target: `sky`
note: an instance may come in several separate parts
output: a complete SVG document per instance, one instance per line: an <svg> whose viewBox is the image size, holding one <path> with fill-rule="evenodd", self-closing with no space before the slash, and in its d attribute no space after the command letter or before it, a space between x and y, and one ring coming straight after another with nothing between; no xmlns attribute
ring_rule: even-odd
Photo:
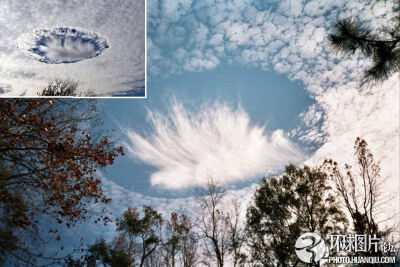
<svg viewBox="0 0 400 267"><path fill-rule="evenodd" d="M149 97L145 100L118 100L118 106L113 99L101 101L100 106L105 116L106 127L115 129L115 138L122 141L128 155L118 160L115 165L106 170L108 176L113 177L115 182L123 187L153 196L182 196L190 194L190 188L197 185L196 179L205 179L208 174L227 178L230 186L243 187L249 180L254 182L267 173L275 173L291 161L300 162L310 151L298 139L289 137L290 130L297 127L301 121L297 115L307 111L307 107L314 102L303 89L300 83L288 80L284 75L264 71L251 67L225 65L211 71L172 75L166 78L154 78L149 83ZM175 175L182 177L180 183L169 184ZM237 161L249 170L237 170ZM215 173L210 170L211 166L218 168ZM140 156L135 154L135 150L141 150ZM237 173L226 174L227 169ZM156 145L149 147L149 141ZM220 154L214 159L211 155ZM288 108L281 109L282 104ZM225 157L229 154L235 158ZM157 148L165 147L162 151Z"/></svg>
<svg viewBox="0 0 400 267"><path fill-rule="evenodd" d="M204 184L208 175L219 177L229 191L228 198L240 197L244 210L260 178L280 173L289 162L317 166L327 158L333 158L341 164L353 162L353 145L357 136L365 139L381 167L381 175L388 179L384 186L384 194L399 194L399 75L395 74L382 84L360 84L362 72L369 62L357 54L352 57L337 55L330 52L326 44L326 36L336 19L352 16L378 29L392 18L392 1L298 0L270 1L236 1L149 0L147 4L148 90L147 99L110 99L98 101L104 115L105 127L115 128L114 138L125 147L126 156L116 160L115 165L101 172L104 188L113 199L110 209L117 215L130 206L151 205L164 214L179 210L194 211L193 189ZM97 235L112 236L113 226L105 228L83 225L81 229L93 237ZM387 210L399 211L398 199L394 199Z"/></svg>
<svg viewBox="0 0 400 267"><path fill-rule="evenodd" d="M399 76L395 75L381 85L361 85L361 74L368 61L358 55L351 57L332 54L327 47L325 38L336 19L352 16L368 24L373 20L371 27L378 28L391 20L392 1L302 1L298 0L276 1L186 1L148 1L148 96L146 100L125 101L105 100L102 104L108 126L117 129L117 138L125 147L128 155L107 170L106 178L125 190L153 197L179 198L190 195L190 189L202 183L207 175L219 176L228 187L240 190L257 182L260 177L277 173L289 162L318 165L326 158L333 158L340 162L352 162L354 141L358 136L367 140L377 160L381 162L383 176L391 178L386 190L398 190L399 158Z"/></svg>
<svg viewBox="0 0 400 267"><path fill-rule="evenodd" d="M44 0L40 1L28 0L0 0L0 96L37 96L37 92L54 79L71 79L79 82L79 88L83 93L89 90L96 96L145 96L145 0L122 0L117 2L110 0L67 1L63 0Z"/></svg>

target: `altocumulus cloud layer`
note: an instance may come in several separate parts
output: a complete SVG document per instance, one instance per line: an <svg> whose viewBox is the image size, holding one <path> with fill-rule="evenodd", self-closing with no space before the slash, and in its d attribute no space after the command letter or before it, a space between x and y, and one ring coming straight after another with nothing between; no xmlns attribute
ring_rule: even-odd
<svg viewBox="0 0 400 267"><path fill-rule="evenodd" d="M164 75L189 72L210 71L222 64L244 65L255 66L265 70L273 70L285 74L291 79L303 82L305 88L316 102L308 111L300 115L304 122L304 126L293 130L292 134L310 146L319 147L314 156L306 163L319 164L325 157L331 157L341 162L350 162L353 157L353 145L357 135L367 140L377 160L381 162L382 174L389 179L384 191L399 194L399 76L395 75L383 84L369 86L360 84L360 77L364 67L369 64L365 59L357 56L349 57L334 55L328 50L325 37L338 18L353 17L377 30L383 25L388 25L393 15L393 1L383 1L315 0L253 1L249 2L238 0L228 1L200 0L149 0L148 22L149 73L153 75Z"/></svg>
<svg viewBox="0 0 400 267"><path fill-rule="evenodd" d="M394 193L398 198L399 186L399 76L395 75L381 85L360 86L360 74L367 63L364 58L334 56L326 48L325 37L336 18L354 16L367 23L375 22L370 26L378 28L389 20L393 14L391 1L376 1L314 0L310 1L290 0L265 2L256 0L250 3L241 1L194 1L190 0L172 1L148 0L148 23L149 70L152 75L161 75L212 70L222 63L257 66L262 69L271 69L285 74L291 79L302 81L306 89L316 101L307 111L299 115L303 122L303 126L293 130L291 134L309 145L318 147L316 153L304 163L315 165L320 164L326 157L331 157L342 163L352 163L354 139L359 136L367 140L376 159L381 163L382 173L388 180L384 187L383 193ZM159 171L153 174L161 175L169 172L164 166L167 161L174 162L186 157L174 158L174 154L165 149L179 150L179 154L186 155L185 148L179 145L183 136L168 119L173 117L153 115L154 131L144 138L138 133L130 132L131 154L146 162L153 158ZM195 207L192 198L183 198L175 200L156 198L149 199L142 195L121 189L106 178L107 191L117 200L113 203L120 211L133 203L154 205L167 213L185 207L189 210ZM245 207L254 192L254 184L241 190L230 191L230 195L239 194ZM181 116L187 122L181 125L191 125L192 116L200 118L206 116L190 114ZM386 207L386 212L399 211L398 200L392 200L393 207ZM249 125L249 132L253 129L259 132L260 127ZM267 138L265 134L258 134L259 140ZM194 168L188 171L182 168L187 174L194 173ZM191 167L197 166L196 161L192 161ZM190 132L197 127L189 126ZM230 109L233 115L238 111ZM161 208L157 203L163 203Z"/></svg>
<svg viewBox="0 0 400 267"><path fill-rule="evenodd" d="M164 218L170 218L171 212L183 213L194 219L198 214L199 203L195 197L175 198L176 199L150 197L139 193L130 191L103 177L104 189L112 200L110 210L115 217L119 217L128 207L146 205L150 205L164 216ZM75 227L70 229L64 228L62 234L64 237L66 251L76 248L75 244L79 243L80 233L85 236L88 244L93 244L100 236L111 242L115 236L115 220L114 220L106 226L102 224L80 224ZM241 210L241 215L244 219L247 205L251 199L255 186L251 186L238 190L231 190L227 191L227 195L224 202L225 211L230 211L230 204L235 200L240 200Z"/></svg>
<svg viewBox="0 0 400 267"><path fill-rule="evenodd" d="M333 56L326 48L325 37L337 17L355 16L368 23L374 21L372 27L379 27L391 18L391 1L371 1L319 0L305 1L299 0L267 1L236 1L148 0L148 22L149 72L156 75L212 70L223 62L255 66L264 69L272 69L304 83L305 88L316 101L306 112L300 115L304 122L304 126L293 130L292 134L310 145L315 144L319 147L314 156L305 162L309 164L320 164L325 157L332 157L341 163L345 162L352 163L354 139L359 136L367 140L376 159L381 162L382 174L389 179L382 193L394 192L399 196L399 78L397 74L381 85L369 86L360 86L359 79L363 69L368 62L361 58ZM180 144L182 135L173 123L164 121L171 117L161 116L162 119L153 119L155 129L148 135L141 135L131 132L132 141L138 142L143 159L155 159L160 171L165 170L163 162L174 161L174 154L165 149L184 151L184 147L173 145ZM185 207L189 210L196 210L192 198L169 199L157 198L150 198L138 193L128 191L115 184L107 177L105 187L113 199L112 204L116 211L121 211L130 205L150 204L167 213ZM254 192L254 185L235 191L229 191L233 195L238 194L245 207ZM195 118L196 114L181 115L188 122L181 125L191 125L191 115ZM393 200L394 208L398 210L398 200ZM265 134L258 134L261 140L267 138ZM249 126L249 131L254 128L260 130L258 126ZM156 148L154 143L164 141ZM236 109L230 109L232 114L237 113ZM132 142L131 149L136 149ZM165 135L171 138L160 138Z"/></svg>
<svg viewBox="0 0 400 267"><path fill-rule="evenodd" d="M278 170L290 161L299 162L304 154L285 135L280 129L275 131L270 135L266 135L264 127L252 125L247 113L241 108L234 108L224 104L207 105L196 111L188 111L182 104L174 102L168 115L154 112L150 112L149 118L153 127L153 131L143 136L131 130L126 133L130 143L125 145L129 153L134 157L159 169L151 177L151 183L170 189L177 189L200 185L204 185L209 175L220 179L222 183L226 183L258 177Z"/></svg>
<svg viewBox="0 0 400 267"><path fill-rule="evenodd" d="M250 2L236 1L148 0L148 22L149 72L156 75L212 70L223 62L256 66L263 69L271 69L286 74L289 78L301 81L316 103L299 116L304 120L304 126L292 131L292 135L302 139L306 144L319 146L315 155L305 162L309 164L320 164L324 158L331 157L340 162L352 163L354 140L358 135L367 140L376 159L381 162L383 176L389 179L382 193L394 192L399 197L399 78L397 74L381 85L361 87L359 81L363 68L368 62L361 58L345 57L335 57L327 50L324 38L337 17L358 16L368 23L374 20L373 27L378 27L391 17L391 1L376 1L314 0L310 1L294 0L272 1L268 2L256 0ZM183 121L167 122L173 117L153 115L154 130L148 135L140 135L131 131L131 141L138 145L131 144L132 153L144 161L154 159L160 174L168 173L164 165L167 161L179 166L178 160L199 157L180 156L174 159L175 148L182 155L190 155L180 144L187 131L198 138L194 133L204 119L206 125L213 125L206 115L197 115L184 110ZM151 205L165 214L178 210L197 211L194 198L167 199L163 198L151 198L135 192L130 192L114 183L108 178L104 178L105 188L112 198L112 211L121 212L133 203L137 206L144 204ZM246 206L254 192L254 184L240 190L230 191L228 195L238 197L242 200L242 209ZM246 137L254 130L256 139L265 144L266 135L260 132L261 127L248 125ZM218 138L218 134L208 134L213 145ZM89 233L97 228L91 225L81 232ZM398 211L398 200L393 200L393 210ZM241 112L235 109L228 108L232 116ZM216 115L217 107L208 112ZM385 207L386 212L392 212L391 207ZM178 131L176 125L186 126ZM101 229L96 234L108 232ZM190 166L198 166L194 160ZM113 231L112 227L107 229L109 234ZM182 168L183 172L195 173ZM190 149L192 144L186 141Z"/></svg>
<svg viewBox="0 0 400 267"><path fill-rule="evenodd" d="M71 78L80 82L80 88L83 92L89 89L99 96L122 95L144 95L145 63L145 0L123 0L119 1L105 0L72 1L56 0L48 0L38 1L28 0L24 1L2 0L0 4L0 26L1 30L0 39L0 95L5 96L15 96L24 95L33 96L51 80L55 78Z"/></svg>

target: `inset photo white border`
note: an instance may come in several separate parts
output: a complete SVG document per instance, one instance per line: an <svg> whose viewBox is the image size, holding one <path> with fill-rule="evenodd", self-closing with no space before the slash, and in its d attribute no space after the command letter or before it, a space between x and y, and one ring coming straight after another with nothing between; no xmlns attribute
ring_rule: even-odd
<svg viewBox="0 0 400 267"><path fill-rule="evenodd" d="M0 36L0 98L72 97L77 98L134 98L145 99L147 95L147 73L146 69L147 61L147 28L147 0L122 0L117 2L106 0L93 0L83 1L43 0L39 1L27 0L5 0L0 2L0 17L5 19L0 21L2 32ZM59 81L76 88L61 89L56 86Z"/></svg>

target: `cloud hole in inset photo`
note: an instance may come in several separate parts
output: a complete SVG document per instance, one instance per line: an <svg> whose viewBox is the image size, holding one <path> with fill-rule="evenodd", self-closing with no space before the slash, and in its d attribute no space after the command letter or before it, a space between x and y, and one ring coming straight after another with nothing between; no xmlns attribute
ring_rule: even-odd
<svg viewBox="0 0 400 267"><path fill-rule="evenodd" d="M21 35L17 41L17 46L23 53L33 57L38 60L45 63L51 64L72 63L95 57L103 53L109 46L105 38L93 32L65 27L50 29L52 30L42 29L36 30L32 32Z"/></svg>

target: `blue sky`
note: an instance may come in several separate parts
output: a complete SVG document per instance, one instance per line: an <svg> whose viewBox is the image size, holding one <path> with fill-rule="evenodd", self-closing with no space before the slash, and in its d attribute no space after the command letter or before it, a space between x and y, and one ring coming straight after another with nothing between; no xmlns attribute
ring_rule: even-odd
<svg viewBox="0 0 400 267"><path fill-rule="evenodd" d="M186 189L201 184L201 177L209 174L219 176L230 186L235 185L241 188L257 182L257 178L279 172L289 161L317 165L326 157L350 159L352 144L357 136L368 139L382 155L386 154L387 144L380 141L382 132L387 139L397 142L397 122L387 121L387 114L397 109L396 94L392 89L398 78L376 87L360 86L359 77L367 61L361 57L344 57L332 54L327 47L325 38L337 18L353 16L366 23L375 22L370 26L378 28L390 20L391 1L368 2L338 1L243 1L149 0L148 5L148 99L134 101L124 100L115 105L112 100L105 100L103 106L109 126L118 129L120 140L125 143L128 156L117 161L116 165L107 170L107 178L130 191L155 197L180 197L190 195ZM390 162L398 158L394 152L387 163L388 175L397 173ZM243 165L251 165L247 170Z"/></svg>
<svg viewBox="0 0 400 267"><path fill-rule="evenodd" d="M228 196L240 198L244 210L260 177L279 172L289 161L317 166L326 158L334 158L341 163L352 162L354 141L358 136L366 139L376 159L381 162L382 175L388 179L383 190L388 193L399 193L399 76L395 75L382 84L370 86L359 84L363 68L370 63L358 55L347 57L332 54L327 48L325 38L337 18L353 16L377 29L388 22L392 15L392 1L304 0L263 1L148 0L148 99L112 99L99 101L101 110L105 113L105 126L116 130L114 136L118 142L124 144L127 155L101 173L106 191L113 199L110 209L116 216L129 206L151 205L164 214L180 209L195 210L196 204L189 189L204 183L207 174L222 178L222 183L230 188ZM112 237L113 225L105 229L88 224L79 229L89 238L100 235Z"/></svg>
<svg viewBox="0 0 400 267"><path fill-rule="evenodd" d="M314 165L320 164L325 158L332 157L344 162L351 162L353 142L359 136L367 140L377 159L381 161L383 175L391 179L387 186L388 191L398 188L398 166L399 154L392 144L398 144L399 128L399 115L398 90L399 80L396 75L381 85L361 85L360 76L368 61L360 56L346 57L331 53L326 44L326 36L336 19L352 16L376 29L390 22L393 1L308 1L296 0L274 1L244 1L148 0L148 98L144 100L103 100L101 106L106 115L106 125L117 130L115 134L118 140L124 144L128 155L120 159L103 174L109 193L115 197L113 206L122 209L134 202L138 206L145 199L156 206L169 199L173 200L172 207L176 207L191 195L190 188L201 184L208 174L219 176L227 186L238 192L250 192L261 176L278 173L289 161ZM167 205L161 208L164 212L168 209Z"/></svg>
<svg viewBox="0 0 400 267"><path fill-rule="evenodd" d="M160 77L151 78L148 84L149 94L147 100L118 100L118 106L115 99L101 101L101 109L106 116L106 126L117 130L129 128L144 134L148 133L149 123L146 117L149 110L159 110L163 112L168 112L173 98L183 103L187 109L196 111L201 105L210 104L216 101L222 103L228 103L234 107L241 106L248 114L252 123L262 126L266 125L267 132L281 129L287 132L299 126L300 120L297 115L306 111L308 106L314 103L305 90L301 82L291 81L283 75L272 71L264 71L253 67L239 66L232 66L227 64L218 67L214 70L197 73L185 73L173 75L164 78ZM182 196L175 191L171 192L167 190L154 190L149 181L150 174L156 170L152 167L128 156L116 161L115 165L107 169L107 177L112 177L116 183L128 189L152 196L176 197ZM117 135L123 134L117 131Z"/></svg>

